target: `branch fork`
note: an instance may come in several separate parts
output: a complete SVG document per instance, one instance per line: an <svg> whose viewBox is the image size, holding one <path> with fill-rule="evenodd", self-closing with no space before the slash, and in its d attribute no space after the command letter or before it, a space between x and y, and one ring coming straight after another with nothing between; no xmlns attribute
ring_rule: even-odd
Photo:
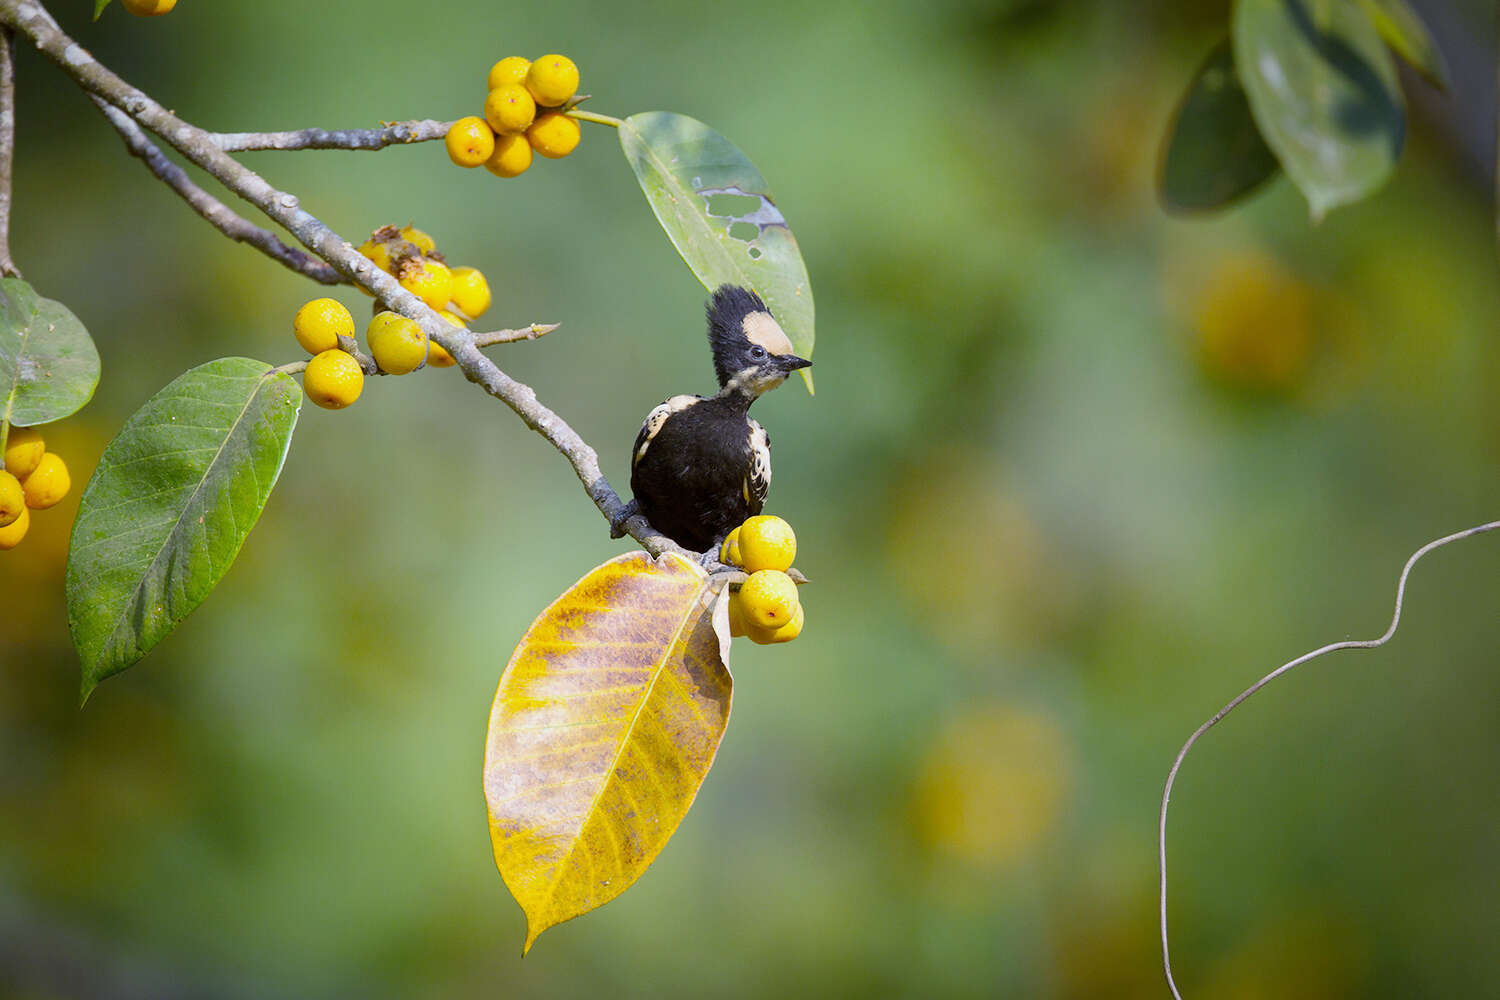
<svg viewBox="0 0 1500 1000"><path fill-rule="evenodd" d="M92 97L129 148L204 218L231 238L249 244L291 269L324 284L350 283L370 292L382 306L417 321L431 340L448 350L467 379L504 403L567 458L591 500L610 524L617 524L654 556L680 547L655 531L641 515L625 516L626 506L600 470L597 454L564 419L541 403L533 389L509 376L480 351L480 347L534 338L555 327L540 325L481 335L453 326L362 255L348 241L302 207L296 195L277 189L229 154L254 149L368 149L440 138L449 124L432 120L398 123L374 130L305 130L275 133L211 133L182 119L99 63L89 52L63 32L39 0L0 0L0 42L10 33L30 43ZM153 134L291 234L306 250L288 246L272 233L250 223L196 185L144 133ZM8 60L0 65L0 140L9 139L4 118ZM8 181L10 142L4 142L0 157L0 182ZM0 222L0 267L5 264L4 224ZM3 207L8 207L8 183L4 183Z"/></svg>

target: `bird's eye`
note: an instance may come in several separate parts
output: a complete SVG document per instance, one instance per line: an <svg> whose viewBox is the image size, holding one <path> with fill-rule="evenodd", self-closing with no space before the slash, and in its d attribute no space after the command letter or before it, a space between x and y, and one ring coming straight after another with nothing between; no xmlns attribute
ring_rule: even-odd
<svg viewBox="0 0 1500 1000"><path fill-rule="evenodd" d="M765 348L757 345L752 347L750 351L750 356L756 360L763 360L767 357L767 352Z"/></svg>

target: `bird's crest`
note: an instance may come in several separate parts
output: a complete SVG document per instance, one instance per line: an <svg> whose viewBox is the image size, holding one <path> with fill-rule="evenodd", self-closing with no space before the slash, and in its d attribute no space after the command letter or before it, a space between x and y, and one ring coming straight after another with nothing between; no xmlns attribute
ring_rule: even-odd
<svg viewBox="0 0 1500 1000"><path fill-rule="evenodd" d="M722 389L741 368L744 352L752 344L759 344L772 354L792 354L792 345L764 302L756 293L740 286L725 284L715 290L707 306L708 333L717 378Z"/></svg>

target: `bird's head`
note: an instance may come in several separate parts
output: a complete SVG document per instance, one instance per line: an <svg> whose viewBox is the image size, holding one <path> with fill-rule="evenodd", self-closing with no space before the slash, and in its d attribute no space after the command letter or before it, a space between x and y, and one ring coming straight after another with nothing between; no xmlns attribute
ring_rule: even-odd
<svg viewBox="0 0 1500 1000"><path fill-rule="evenodd" d="M714 293L707 306L708 332L717 378L721 389L733 388L753 397L781 384L791 372L810 366L811 362L796 355L787 336L760 297L753 292L735 285L722 285Z"/></svg>

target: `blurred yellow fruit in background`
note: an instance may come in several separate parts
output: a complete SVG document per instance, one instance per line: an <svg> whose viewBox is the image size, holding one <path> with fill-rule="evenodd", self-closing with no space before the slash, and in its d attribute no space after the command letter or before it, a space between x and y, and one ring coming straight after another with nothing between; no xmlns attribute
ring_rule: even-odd
<svg viewBox="0 0 1500 1000"><path fill-rule="evenodd" d="M1292 393L1303 385L1312 360L1316 331L1314 290L1267 254L1251 253L1227 258L1218 265L1200 294L1193 311L1200 365L1206 374L1224 383L1246 390L1284 394Z"/></svg>
<svg viewBox="0 0 1500 1000"><path fill-rule="evenodd" d="M1035 711L998 701L965 710L945 723L927 753L913 795L914 819L919 840L930 849L981 869L998 870L1014 866L1036 850L1057 823L1070 778L1069 750L1064 736L1054 720Z"/></svg>

